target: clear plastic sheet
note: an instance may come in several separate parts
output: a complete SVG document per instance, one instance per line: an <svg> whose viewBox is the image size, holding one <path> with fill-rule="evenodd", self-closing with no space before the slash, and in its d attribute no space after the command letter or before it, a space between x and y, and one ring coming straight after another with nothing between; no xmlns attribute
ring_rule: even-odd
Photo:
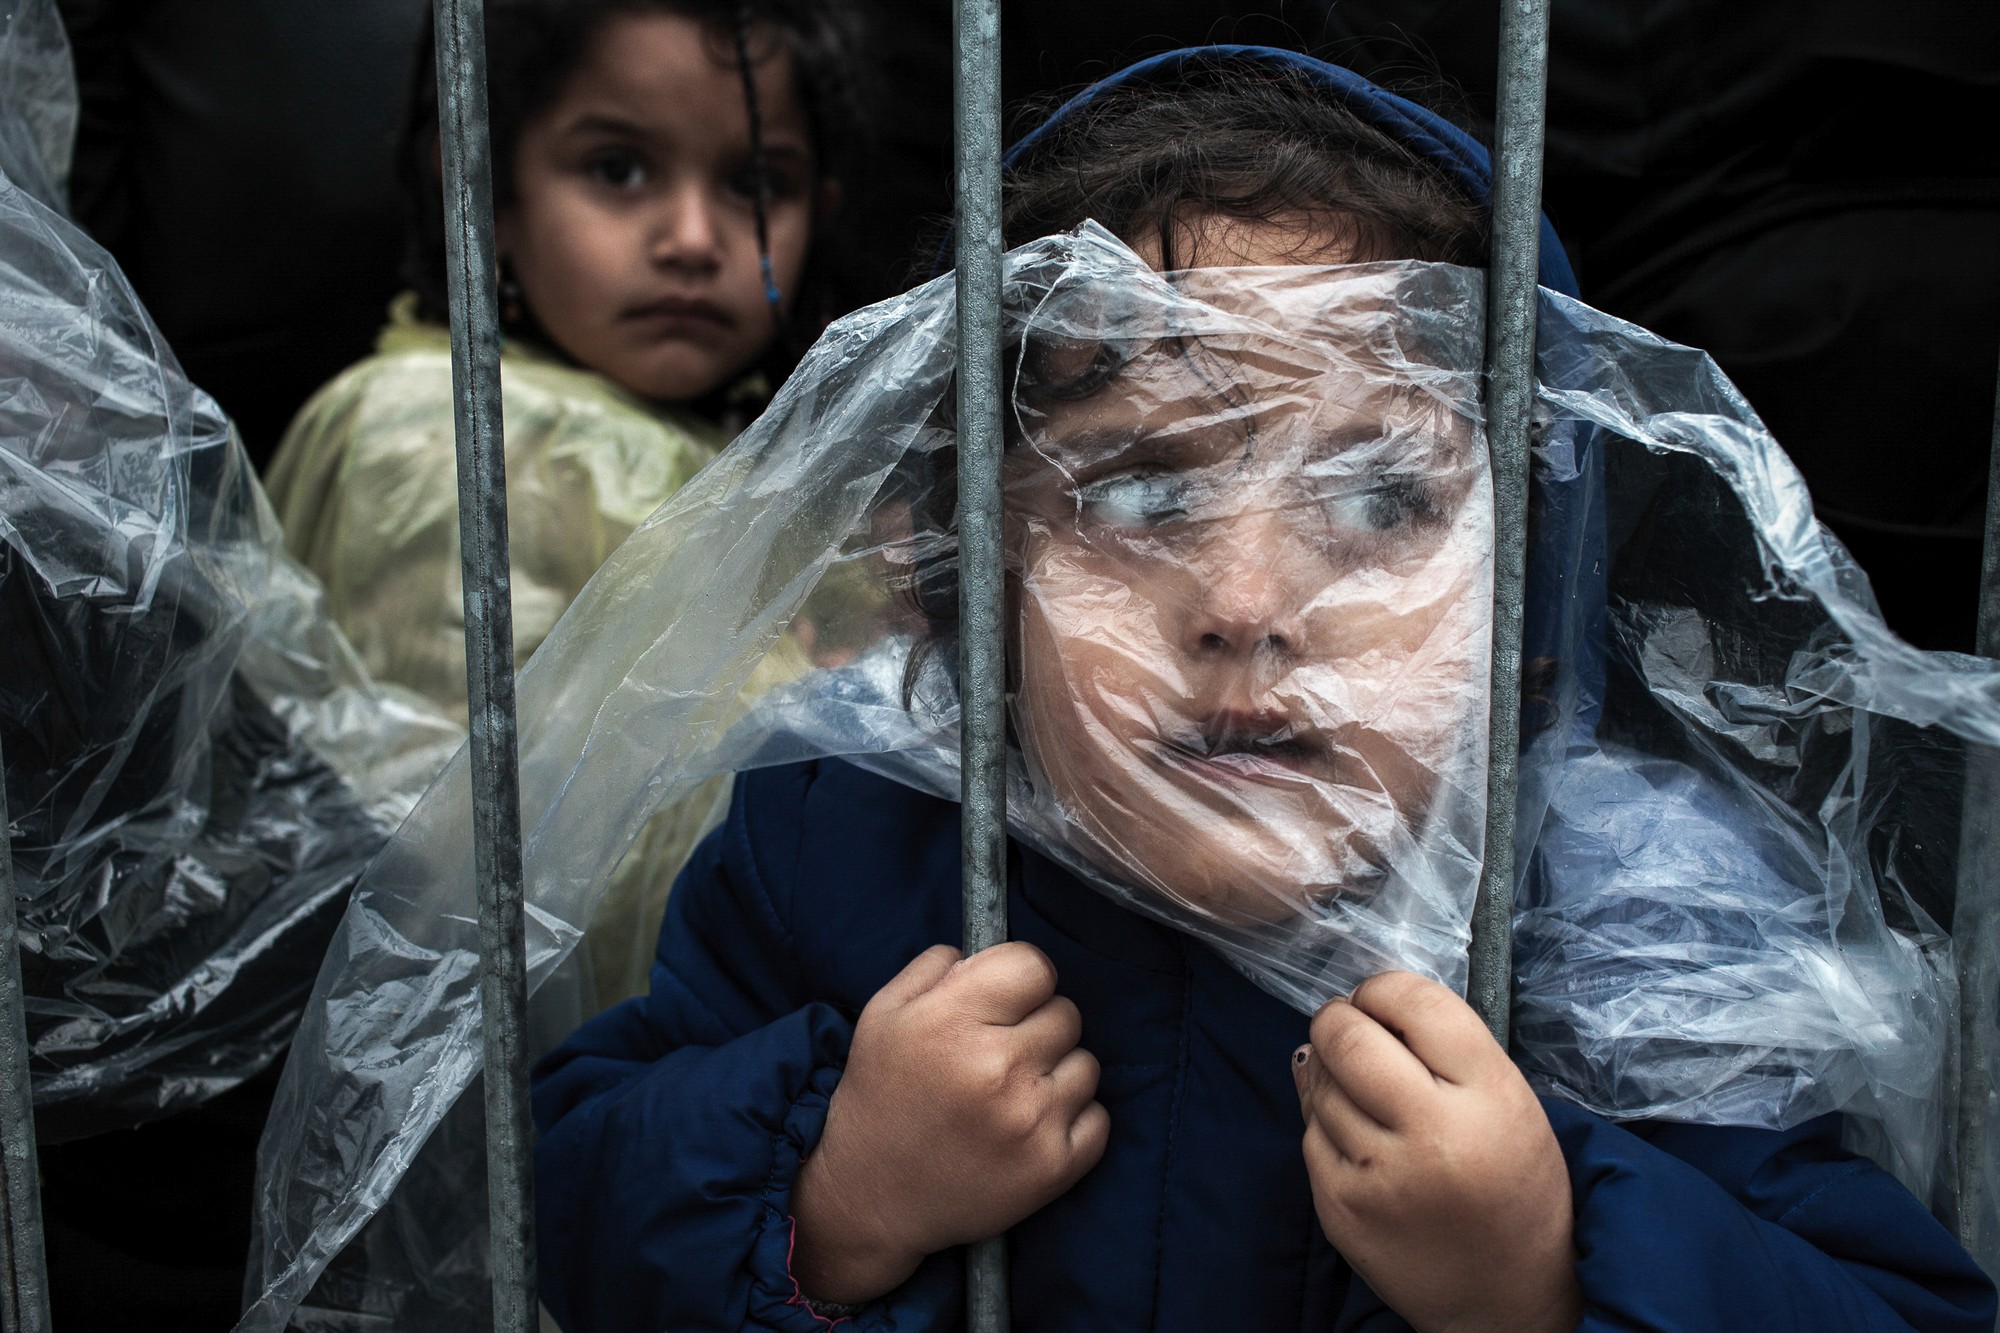
<svg viewBox="0 0 2000 1333"><path fill-rule="evenodd" d="M0 33L0 533L0 714L38 1133L57 1140L139 1122L203 1100L257 1072L284 1048L350 886L464 734L428 703L372 686L323 611L318 585L284 557L276 525L233 431L212 400L189 384L112 260L50 202L62 162L47 160L65 117L40 100L67 87L67 56L51 4L15 7Z"/></svg>
<svg viewBox="0 0 2000 1333"><path fill-rule="evenodd" d="M56 211L67 214L67 184L72 162L79 109L78 91L67 39L54 0L12 0L0 9L0 173Z"/></svg>
<svg viewBox="0 0 2000 1333"><path fill-rule="evenodd" d="M1480 406L1483 274L1421 263L1156 274L1098 227L1018 249L1007 260L1012 830L1114 898L1209 940L1255 981L1305 1011L1383 967L1412 968L1459 986L1481 853L1492 532ZM1836 1106L1854 1112L1861 1139L1926 1193L1949 1125L1940 1074L1954 1013L1945 909L1963 741L2000 742L2000 666L1916 652L1887 634L1859 573L1814 521L1798 473L1709 361L1566 299L1543 295L1522 809L1517 1057L1538 1084L1604 1113L1782 1126ZM631 536L555 628L519 680L531 983L554 970L649 813L710 774L835 754L947 797L957 794L951 443L952 292L943 279L834 324L757 423ZM250 1329L277 1329L418 1159L398 1205L432 1236L461 1234L480 1164L417 1151L480 1066L467 768L461 757L422 802L359 888L317 985L264 1143ZM402 1296L379 1288L360 1304L391 1318ZM312 1299L327 1327L340 1297L326 1285Z"/></svg>

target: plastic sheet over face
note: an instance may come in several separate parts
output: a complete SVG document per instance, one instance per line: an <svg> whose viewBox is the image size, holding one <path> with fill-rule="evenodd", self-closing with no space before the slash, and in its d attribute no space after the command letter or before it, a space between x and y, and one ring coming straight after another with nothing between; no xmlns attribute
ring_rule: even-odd
<svg viewBox="0 0 2000 1333"><path fill-rule="evenodd" d="M33 99L67 64L52 6L25 5L0 25L0 74L7 74L0 135L0 641L0 719L38 1133L60 1139L136 1123L206 1099L257 1072L284 1048L351 885L463 734L424 702L374 688L322 611L317 585L288 560L239 442L212 400L189 384L109 256L71 225L50 198L61 165L44 160L19 184L10 174L56 113Z"/></svg>
<svg viewBox="0 0 2000 1333"><path fill-rule="evenodd" d="M1007 266L1010 819L1014 834L1124 904L1192 932L1302 1011L1391 966L1462 984L1468 917L1481 863L1492 520L1480 427L1481 274L1418 263L1158 274L1098 228L1021 248ZM1783 1126L1836 1106L1853 1112L1868 1144L1923 1189L1939 1157L1942 1053L1953 1021L1943 897L1963 742L2000 740L2000 673L1987 664L1922 655L1888 636L1856 571L1812 518L1795 470L1708 360L1559 297L1543 297L1521 816L1517 1058L1539 1085L1610 1115ZM520 687L532 978L550 974L651 811L713 773L836 755L950 799L958 791L951 285L940 281L833 325L761 420L619 548L526 667ZM263 1146L256 1303L243 1327L275 1330L390 1194L479 1062L467 775L460 760L426 797L362 884L322 973ZM451 1169L426 1156L395 1226L433 1236L466 1234L472 1158ZM365 1296L371 1312L478 1307L440 1282Z"/></svg>
<svg viewBox="0 0 2000 1333"><path fill-rule="evenodd" d="M1336 283L1324 271L1210 270L1177 279L1178 302L1206 307L1142 316L1130 301L1110 330L1098 328L1110 307L1087 288L1062 293L1036 310L1019 346L1014 439L1005 470L1017 674L1013 711L1030 793L1021 816L1135 905L1232 941L1305 1004L1389 966L1411 966L1462 985L1468 884L1477 883L1490 640L1490 488L1465 328L1476 328L1476 296L1455 287L1464 275L1347 269ZM1453 308L1473 298L1474 321L1396 318L1391 312L1413 297Z"/></svg>

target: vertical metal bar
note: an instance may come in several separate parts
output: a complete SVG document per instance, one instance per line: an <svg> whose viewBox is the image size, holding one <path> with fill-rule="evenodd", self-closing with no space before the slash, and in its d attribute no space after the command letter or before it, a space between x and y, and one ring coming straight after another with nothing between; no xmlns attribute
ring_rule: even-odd
<svg viewBox="0 0 2000 1333"><path fill-rule="evenodd" d="M451 322L472 775L475 872L479 889L493 1315L495 1333L531 1333L537 1326L526 1046L526 985L522 855L493 213L482 0L436 0L436 52Z"/></svg>
<svg viewBox="0 0 2000 1333"><path fill-rule="evenodd" d="M957 379L962 801L963 943L968 954L1006 939L1003 573L1002 567L1000 315L1001 301L999 0L955 0L954 33L958 59L955 92L958 367ZM999 1333L1010 1325L1004 1236L976 1243L967 1254L967 1310L970 1333Z"/></svg>
<svg viewBox="0 0 2000 1333"><path fill-rule="evenodd" d="M0 1323L11 1333L48 1333L50 1318L39 1199L38 1165L33 1115L29 1044L26 1029L16 904L4 783L0 783L0 1214L0 1282L3 1286ZM0 753L0 773L4 773L4 755Z"/></svg>
<svg viewBox="0 0 2000 1333"><path fill-rule="evenodd" d="M1508 1040L1514 876L1513 846L1518 773L1520 664L1525 582L1529 433L1532 410L1542 158L1549 21L1549 0L1502 0L1492 238L1487 299L1488 430L1495 503L1495 555L1487 816L1484 864L1473 916L1468 998L1504 1047Z"/></svg>
<svg viewBox="0 0 2000 1333"><path fill-rule="evenodd" d="M2000 858L1987 835L2000 806L2000 753L1976 744L1968 749L1953 932L1959 978L1958 1111L1955 1191L1950 1203L1959 1237L1973 1255L1990 1268L2000 1257L2000 1235L1990 1234L1996 1200L1986 1197L2000 1094L1993 1065L1994 1045L2000 1038ZM1996 379L1995 423L1990 452L1986 520L1975 648L1980 655L2000 658L2000 379Z"/></svg>
<svg viewBox="0 0 2000 1333"><path fill-rule="evenodd" d="M1996 377L1995 416L1989 452L1989 476L1979 604L1977 620L1975 651L1990 658L2000 657L2000 377Z"/></svg>

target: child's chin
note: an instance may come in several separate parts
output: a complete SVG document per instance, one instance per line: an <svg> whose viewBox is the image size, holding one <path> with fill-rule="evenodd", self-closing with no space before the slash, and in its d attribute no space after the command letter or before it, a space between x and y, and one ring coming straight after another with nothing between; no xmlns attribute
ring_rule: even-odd
<svg viewBox="0 0 2000 1333"><path fill-rule="evenodd" d="M682 403L700 400L723 386L730 376L710 351L690 344L677 344L644 358L634 358L630 363L612 367L607 376L638 397L661 403Z"/></svg>
<svg viewBox="0 0 2000 1333"><path fill-rule="evenodd" d="M1077 849L1116 879L1167 900L1205 920L1257 930L1303 918L1320 919L1333 900L1365 900L1375 895L1386 874L1383 848L1395 844L1400 815L1380 793L1361 793L1348 800L1329 799L1338 790L1314 783L1291 792L1260 788L1261 800L1217 805L1209 792L1180 789L1153 780L1114 791L1100 784L1091 803L1064 802L1077 836ZM1118 813L1114 824L1094 817L1103 806Z"/></svg>
<svg viewBox="0 0 2000 1333"><path fill-rule="evenodd" d="M1145 864L1128 866L1128 873L1151 891L1216 924L1258 929L1304 918L1318 919L1331 900L1372 897L1384 874L1358 838L1328 839L1313 847L1294 847L1278 839L1240 841L1224 846L1188 838L1184 831L1177 842L1163 839L1159 846L1173 848L1173 857L1150 856Z"/></svg>

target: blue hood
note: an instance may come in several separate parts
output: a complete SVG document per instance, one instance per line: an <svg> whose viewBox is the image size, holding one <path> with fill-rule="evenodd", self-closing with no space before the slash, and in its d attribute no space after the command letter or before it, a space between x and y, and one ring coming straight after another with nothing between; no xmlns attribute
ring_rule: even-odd
<svg viewBox="0 0 2000 1333"><path fill-rule="evenodd" d="M1491 202L1492 170L1489 152L1468 134L1432 112L1376 86L1348 69L1292 51L1262 46L1218 45L1181 49L1138 62L1095 83L1066 102L1048 120L1013 145L1004 158L1009 167L1025 161L1054 126L1111 89L1152 81L1167 81L1193 66L1250 62L1299 71L1314 81L1344 108L1446 168L1474 197ZM1566 253L1546 216L1541 222L1538 280L1541 286L1574 298L1579 293Z"/></svg>

